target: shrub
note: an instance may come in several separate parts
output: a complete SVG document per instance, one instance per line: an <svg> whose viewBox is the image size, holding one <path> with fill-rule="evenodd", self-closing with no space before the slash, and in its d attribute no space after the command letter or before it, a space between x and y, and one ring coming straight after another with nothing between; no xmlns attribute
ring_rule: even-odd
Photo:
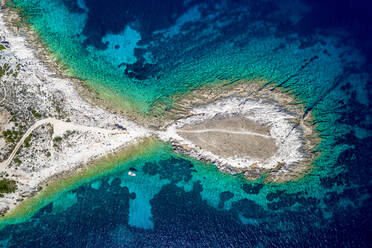
<svg viewBox="0 0 372 248"><path fill-rule="evenodd" d="M37 111L33 109L32 111L31 109L31 112L35 118L39 118L42 116L38 113L37 112Z"/></svg>
<svg viewBox="0 0 372 248"><path fill-rule="evenodd" d="M15 192L15 191L17 188L16 182L13 180L5 179L1 179L0 182L0 191L1 195L3 193L11 193Z"/></svg>

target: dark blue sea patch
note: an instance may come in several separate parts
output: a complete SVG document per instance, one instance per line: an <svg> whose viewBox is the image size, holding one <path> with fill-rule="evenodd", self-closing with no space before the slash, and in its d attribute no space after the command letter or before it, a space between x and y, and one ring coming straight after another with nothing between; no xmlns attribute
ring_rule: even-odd
<svg viewBox="0 0 372 248"><path fill-rule="evenodd" d="M238 187L229 187L230 181L213 172L205 173L192 162L175 156L168 159L151 160L135 166L137 177L131 179L125 171L82 186L68 193L42 209L27 222L7 227L0 232L5 247L369 247L371 243L372 224L372 168L372 110L371 41L370 2L328 1L309 1L304 5L299 1L227 1L222 9L210 1L170 1L163 4L153 1L108 1L85 1L86 9L76 2L63 0L70 12L87 14L88 20L82 31L88 37L85 44L103 52L107 45L101 41L106 34L121 32L129 22L142 36L138 46L151 45L135 48L134 55L138 60L133 63L115 64L115 70L119 70L135 82L131 87L140 87L141 95L156 82L156 91L166 95L180 91L184 84L192 88L211 75L218 79L263 76L306 103L307 113L314 113L313 123L323 141L316 149L323 155L314 162L314 171L301 181L279 185L265 185L259 182L242 182L236 177ZM191 13L191 18L199 15L204 21L197 19L184 24L171 35L169 30L181 15L200 3L208 6ZM335 42L330 44L323 38L340 33ZM150 50L156 61L150 64L145 59ZM355 47L339 53L333 52L343 46ZM157 81L167 77L171 79L163 85ZM153 31L159 29L168 29L158 34ZM125 82L120 82L116 87L121 89ZM355 50L360 51L361 57L354 55ZM133 216L143 217L137 223ZM304 53L312 47L316 52ZM131 206L139 206L136 213ZM169 37L161 40L165 32ZM202 33L209 28L214 31ZM244 58L235 55L247 54ZM156 81L145 81L151 77ZM205 22L207 17L213 21Z"/></svg>
<svg viewBox="0 0 372 248"><path fill-rule="evenodd" d="M44 207L27 222L20 224L8 226L0 232L0 239L4 241L8 240L8 247L80 247L213 247L253 247L257 246L272 247L285 247L293 245L297 247L367 247L369 236L366 230L370 230L370 200L357 210L339 204L343 201L352 201L359 198L357 194L368 193L360 186L356 190L345 190L341 195L334 192L327 193L324 198L309 197L306 192L290 193L283 190L274 191L267 194L268 203L266 208L250 199L233 200L230 209L214 208L201 196L204 189L201 181L192 179L198 172L193 172L190 179L190 161L175 158L158 162L150 161L142 165L143 175L137 169L138 183L146 180L142 177L162 177L169 181L150 199L153 228L145 229L135 227L129 224L130 202L136 199L136 195L140 195L156 186L156 181L152 184L144 184L140 187L134 187L128 179L126 171L99 179L99 183L87 183L67 193L58 200ZM219 195L221 204L234 198L233 192L222 191ZM186 190L182 185L190 181L194 182L190 190ZM327 219L323 212L325 208L332 213L331 219ZM169 170L169 175L164 174L170 166L179 167L184 169ZM355 185L359 179L349 181ZM257 187L253 183L252 188Z"/></svg>
<svg viewBox="0 0 372 248"><path fill-rule="evenodd" d="M101 42L102 37L108 33L119 33L129 24L133 24L136 29L140 32L145 40L153 31L167 28L174 24L177 17L186 11L187 7L183 1L178 1L166 0L161 2L161 5L158 1L150 0L129 1L117 0L106 1L98 0L85 0L85 5L89 10L88 15L88 19L83 32L88 38L86 43L90 45L94 45L96 48L105 49L105 44Z"/></svg>

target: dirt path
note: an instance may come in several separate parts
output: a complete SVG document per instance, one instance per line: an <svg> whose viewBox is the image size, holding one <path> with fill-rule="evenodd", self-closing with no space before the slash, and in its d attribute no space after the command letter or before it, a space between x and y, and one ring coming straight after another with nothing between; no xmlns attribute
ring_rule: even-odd
<svg viewBox="0 0 372 248"><path fill-rule="evenodd" d="M52 124L54 132L54 137L64 133L68 130L74 131L92 131L100 133L114 134L127 133L127 131L119 130L113 130L96 127L85 126L64 121L53 118L45 118L47 119L40 120L34 123L25 133L19 141L16 146L12 152L6 160L0 163L0 169L5 169L11 163L15 156L17 152L23 144L26 139L34 130L43 125L48 124Z"/></svg>
<svg viewBox="0 0 372 248"><path fill-rule="evenodd" d="M248 131L233 131L225 129L204 129L200 130L195 130L191 131L187 130L177 130L177 132L188 133L199 133L216 132L224 133L235 134L250 135L263 137L266 138L272 138L271 136L260 134Z"/></svg>

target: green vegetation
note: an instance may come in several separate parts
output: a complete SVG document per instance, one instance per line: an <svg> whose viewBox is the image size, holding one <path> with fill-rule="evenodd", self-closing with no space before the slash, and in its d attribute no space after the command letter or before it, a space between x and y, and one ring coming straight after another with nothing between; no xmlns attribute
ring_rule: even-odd
<svg viewBox="0 0 372 248"><path fill-rule="evenodd" d="M9 129L2 132L2 136L4 136L5 140L9 143L13 143L17 141L24 133L25 132L21 131L23 127L22 126L18 126L19 129L17 130L13 130L15 129L9 130ZM32 134L26 139L27 143L29 143L31 138Z"/></svg>
<svg viewBox="0 0 372 248"><path fill-rule="evenodd" d="M18 158L14 158L14 160L13 161L19 165L23 162Z"/></svg>
<svg viewBox="0 0 372 248"><path fill-rule="evenodd" d="M30 143L32 136L32 134L30 134L25 140L24 144L26 148L30 147Z"/></svg>
<svg viewBox="0 0 372 248"><path fill-rule="evenodd" d="M13 143L17 140L18 136L18 131L17 133L13 133L13 131L8 129L8 130L2 132L2 134L5 138L5 140L9 143Z"/></svg>
<svg viewBox="0 0 372 248"><path fill-rule="evenodd" d="M4 76L10 68L10 66L6 63L2 66L0 66L0 77Z"/></svg>
<svg viewBox="0 0 372 248"><path fill-rule="evenodd" d="M53 147L57 148L58 146L59 148L59 145L61 142L63 138L61 137L56 137L52 140L54 141Z"/></svg>
<svg viewBox="0 0 372 248"><path fill-rule="evenodd" d="M0 182L0 197L4 196L3 195L3 193L14 193L17 188L16 182L13 180L5 179L1 179Z"/></svg>
<svg viewBox="0 0 372 248"><path fill-rule="evenodd" d="M50 157L51 155L52 154L48 151L46 154L46 157Z"/></svg>
<svg viewBox="0 0 372 248"><path fill-rule="evenodd" d="M72 135L77 133L77 131L72 131L68 130L64 133L63 137L66 138L67 138Z"/></svg>
<svg viewBox="0 0 372 248"><path fill-rule="evenodd" d="M2 133L4 137L8 136L12 134L12 131L10 130L5 130L7 131L3 131Z"/></svg>
<svg viewBox="0 0 372 248"><path fill-rule="evenodd" d="M0 45L0 50L6 50L6 47L2 45Z"/></svg>
<svg viewBox="0 0 372 248"><path fill-rule="evenodd" d="M32 111L31 109L31 112L35 118L40 118L41 116L37 111L33 109Z"/></svg>

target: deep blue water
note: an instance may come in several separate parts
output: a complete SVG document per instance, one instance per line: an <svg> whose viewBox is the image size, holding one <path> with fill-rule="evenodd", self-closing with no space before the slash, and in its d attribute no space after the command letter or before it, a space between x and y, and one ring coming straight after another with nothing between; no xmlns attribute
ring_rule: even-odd
<svg viewBox="0 0 372 248"><path fill-rule="evenodd" d="M371 213L370 209L371 205L368 201L356 209L352 205L357 203L359 194L367 189L360 186L353 189L345 190L340 194L333 192L328 193L323 197L312 197L305 192L289 193L282 189L271 188L266 193L264 185L239 182L240 190L226 191L211 193L206 192L209 196L202 195L203 191L208 191L206 182L194 178L199 174L214 176L212 172L206 173L188 161L170 157L164 160L157 160L137 163L137 177L132 178L127 175L127 169L113 175L107 176L68 192L61 196L59 200L47 205L25 223L6 227L0 234L4 240L10 240L7 247L368 247L370 239L369 234ZM361 172L347 172L337 178L324 180L321 184L321 190L325 190L333 185L349 183L358 184L364 179L349 179L361 176ZM260 194L266 198L265 208L254 200ZM225 205L234 197L234 194L242 194L242 198L231 201L227 209ZM209 200L218 202L218 207L210 206ZM151 211L148 217L146 208L147 204L151 206ZM324 211L332 213L328 218ZM129 220L136 215L135 221ZM340 204L342 198L344 203Z"/></svg>
<svg viewBox="0 0 372 248"><path fill-rule="evenodd" d="M372 89L372 5L370 1L185 1L168 1L28 0L14 0L18 5L24 8L30 22L49 46L65 63L70 65L76 76L101 83L123 97L131 97L150 108L155 100L167 102L166 97L208 82L225 79L256 78L266 79L295 94L313 114L315 127L323 140L316 150L320 155L314 162L315 170L302 180L281 185L245 181L238 177L223 175L210 165L205 165L180 158L170 152L159 150L160 155L122 165L122 169L64 193L56 200L46 205L26 222L5 227L0 233L5 247L371 247L372 227L372 168L372 113L371 109ZM136 168L137 177L128 176L128 167ZM65 16L64 23L56 19Z"/></svg>
<svg viewBox="0 0 372 248"><path fill-rule="evenodd" d="M23 14L57 58L68 67L71 75L81 78L103 97L112 98L126 107L143 112L151 111L157 102L169 106L172 100L172 96L209 83L241 79L260 79L278 83L283 86L291 88L305 102L315 102L332 88L339 77L349 81L347 74L361 68L362 56L370 55L371 51L368 35L371 29L368 20L370 9L366 3L357 8L355 4L340 2L336 4L311 1L306 2L278 1L164 1L160 4L156 1L40 0L13 0L14 6L23 8Z"/></svg>

